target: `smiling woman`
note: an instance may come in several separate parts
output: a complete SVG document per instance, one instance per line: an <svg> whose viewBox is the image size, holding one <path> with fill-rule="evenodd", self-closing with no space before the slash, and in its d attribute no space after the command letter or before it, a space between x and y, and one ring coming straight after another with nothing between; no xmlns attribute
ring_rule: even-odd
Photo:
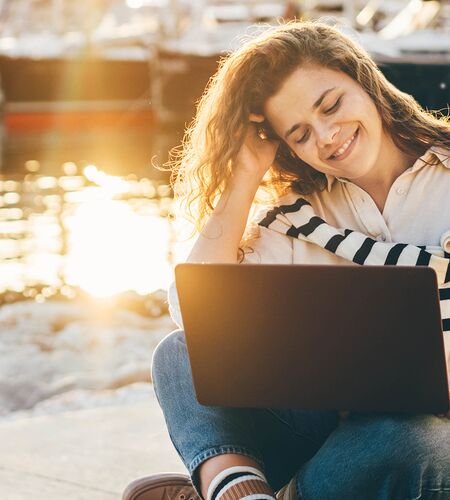
<svg viewBox="0 0 450 500"><path fill-rule="evenodd" d="M390 85L364 50L336 29L320 23L298 22L280 26L246 43L223 62L199 104L197 116L186 136L184 149L174 169L175 192L184 204L187 216L195 220L198 235L187 262L231 263L430 266L437 274L447 360L450 367L450 257L448 245L450 225L450 127L448 120L423 110L413 98ZM152 371L154 384L172 440L191 477L154 477L129 490L125 500L161 498L170 486L170 498L241 499L327 499L450 498L449 420L435 415L390 415L377 406L376 413L354 413L341 421L338 407L330 411L308 411L300 409L226 408L199 405L195 394L175 285L169 291L170 309L179 329L164 339L154 353ZM249 224L247 218L261 186L269 189L273 198ZM278 312L269 310L260 313L272 321ZM367 335L367 325L360 324L361 336ZM302 334L302 317L298 318L298 335ZM272 332L282 343L283 331ZM290 293L277 287L273 294ZM368 390L363 379L359 390ZM136 493L145 487L145 496Z"/></svg>
<svg viewBox="0 0 450 500"><path fill-rule="evenodd" d="M264 107L264 113L276 134L283 139L297 157L323 174L345 178L351 180L370 194L382 210L390 186L396 177L414 163L416 158L413 152L403 152L393 141L388 131L383 129L382 120L373 101L357 82L347 75L335 70L309 63L297 69L287 77L279 91L268 99Z"/></svg>
<svg viewBox="0 0 450 500"><path fill-rule="evenodd" d="M246 44L222 63L200 102L196 118L186 135L183 152L174 164L174 176L184 180L176 185L186 208L185 215L195 222L197 229L201 230L221 193L229 183L242 145L253 126L249 121L250 114L260 117L258 126L264 128L267 138L280 141L275 158L267 164L262 176L267 172L263 184L276 198L290 189L302 195L325 189L328 175L357 176L368 185L380 182L371 175L388 158L395 172L384 179L384 191L394 175L409 166L432 145L450 146L450 134L447 118L423 110L413 97L400 91L387 80L367 53L351 39L327 25L306 22L288 24L271 30ZM357 141L350 152L340 158L329 158L355 134ZM363 151L364 160L357 172L347 172L351 165Z"/></svg>

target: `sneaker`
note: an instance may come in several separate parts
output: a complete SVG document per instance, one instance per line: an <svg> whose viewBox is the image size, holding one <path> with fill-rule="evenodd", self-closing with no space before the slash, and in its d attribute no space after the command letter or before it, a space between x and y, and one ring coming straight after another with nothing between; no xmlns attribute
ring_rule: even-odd
<svg viewBox="0 0 450 500"><path fill-rule="evenodd" d="M189 476L175 473L161 473L137 479L128 485L122 495L122 500L201 500L193 486Z"/></svg>
<svg viewBox="0 0 450 500"><path fill-rule="evenodd" d="M296 476L294 476L287 484L276 493L276 500L298 500L298 499L296 491Z"/></svg>

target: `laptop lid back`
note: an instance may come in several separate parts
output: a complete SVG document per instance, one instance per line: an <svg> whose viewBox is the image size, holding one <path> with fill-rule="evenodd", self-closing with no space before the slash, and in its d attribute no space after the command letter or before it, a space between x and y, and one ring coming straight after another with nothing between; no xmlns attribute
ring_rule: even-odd
<svg viewBox="0 0 450 500"><path fill-rule="evenodd" d="M342 409L359 411L446 412L450 406L436 276L432 269L424 267L374 266L194 264L187 263L176 265L176 282L197 398L201 404L240 407L274 407L316 409Z"/></svg>

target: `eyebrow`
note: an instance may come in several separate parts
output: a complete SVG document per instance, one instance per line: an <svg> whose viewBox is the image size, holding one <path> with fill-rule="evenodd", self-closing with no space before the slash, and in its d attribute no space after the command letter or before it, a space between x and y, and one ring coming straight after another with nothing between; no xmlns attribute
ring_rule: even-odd
<svg viewBox="0 0 450 500"><path fill-rule="evenodd" d="M321 104L324 99L328 93L337 88L335 86L324 91L314 104L313 103L312 110L313 110L317 109ZM286 139L296 130L300 127L300 123L296 123L287 131L284 137Z"/></svg>

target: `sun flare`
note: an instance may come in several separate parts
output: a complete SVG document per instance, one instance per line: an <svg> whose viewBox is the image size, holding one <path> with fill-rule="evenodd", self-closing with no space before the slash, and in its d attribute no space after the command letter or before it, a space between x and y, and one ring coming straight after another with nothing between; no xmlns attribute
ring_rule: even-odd
<svg viewBox="0 0 450 500"><path fill-rule="evenodd" d="M84 196L72 215L66 216L65 225L68 231L68 252L65 270L65 279L68 284L78 286L95 297L105 297L132 289L140 294L147 294L159 288L167 287L171 272L167 259L170 227L167 220L158 216L147 206L136 209L131 204L119 199L114 199L114 196L127 191L127 182L99 171L93 166L85 169L85 175L98 185L84 191Z"/></svg>

